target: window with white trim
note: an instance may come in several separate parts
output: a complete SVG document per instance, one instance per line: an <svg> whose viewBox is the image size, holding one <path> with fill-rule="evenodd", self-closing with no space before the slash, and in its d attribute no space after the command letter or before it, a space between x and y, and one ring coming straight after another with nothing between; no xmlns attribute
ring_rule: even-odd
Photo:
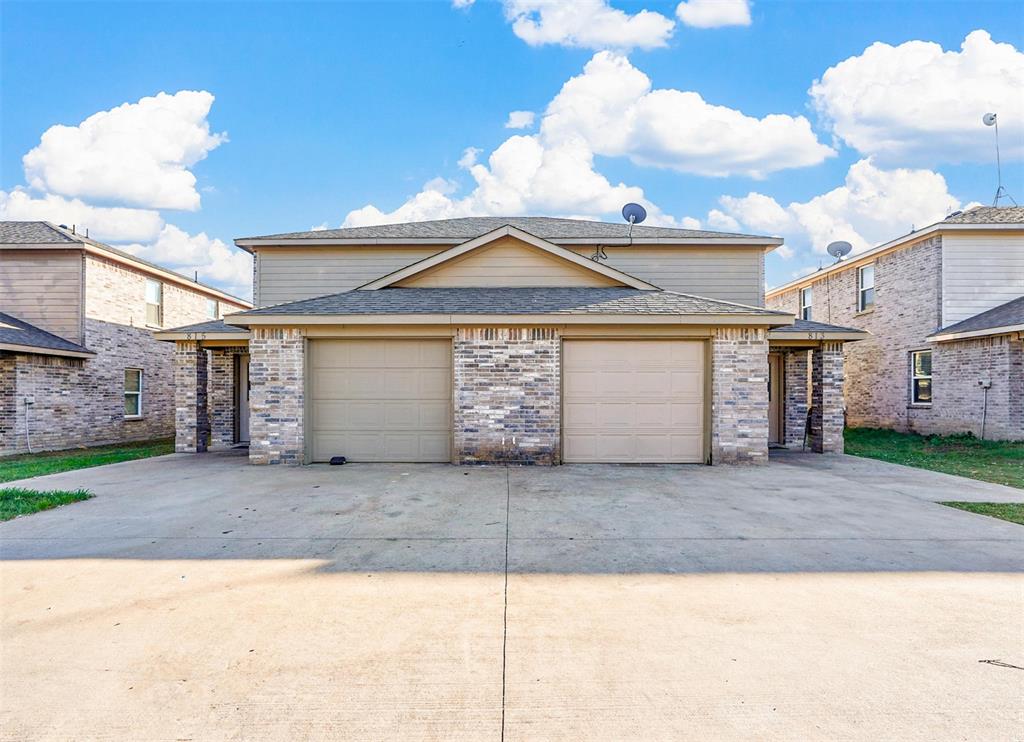
<svg viewBox="0 0 1024 742"><path fill-rule="evenodd" d="M864 266L858 269L858 311L864 311L872 307L875 302L875 285L874 264Z"/></svg>
<svg viewBox="0 0 1024 742"><path fill-rule="evenodd" d="M799 293L800 303L800 318L804 320L812 320L812 287L801 288Z"/></svg>
<svg viewBox="0 0 1024 742"><path fill-rule="evenodd" d="M146 312L146 324L150 327L162 327L162 301L163 295L161 282L153 279L146 279L145 290Z"/></svg>
<svg viewBox="0 0 1024 742"><path fill-rule="evenodd" d="M930 405L932 401L932 351L928 350L912 351L910 355L911 365L911 399L913 405Z"/></svg>
<svg viewBox="0 0 1024 742"><path fill-rule="evenodd" d="M126 418L137 418L142 416L143 373L142 369L132 368L126 368L124 372L124 414Z"/></svg>
<svg viewBox="0 0 1024 742"><path fill-rule="evenodd" d="M219 302L217 299L207 298L207 316L212 319L217 319L219 316Z"/></svg>

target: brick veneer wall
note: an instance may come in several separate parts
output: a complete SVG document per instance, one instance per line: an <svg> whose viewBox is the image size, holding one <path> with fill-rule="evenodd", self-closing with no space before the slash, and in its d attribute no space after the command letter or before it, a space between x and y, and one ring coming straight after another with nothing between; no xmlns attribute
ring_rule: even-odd
<svg viewBox="0 0 1024 742"><path fill-rule="evenodd" d="M1024 438L1024 402L1020 402L1022 385L1020 341L1003 338L985 338L949 343L930 343L925 339L940 327L942 294L941 287L942 262L941 236L930 237L875 260L876 303L873 311L858 313L855 267L832 274L827 283L824 277L815 281L812 319L867 330L872 337L845 345L845 397L848 424L854 427L879 427L930 434L970 432L980 436L984 392L977 380L985 378L992 382L988 406L991 425L986 424L986 436L1013 439ZM931 405L910 404L910 351L932 349L933 400ZM767 299L768 308L797 312L798 289Z"/></svg>
<svg viewBox="0 0 1024 742"><path fill-rule="evenodd" d="M555 328L459 328L454 339L454 441L457 460L462 463L500 462L531 464L556 464L560 459L560 336Z"/></svg>
<svg viewBox="0 0 1024 742"><path fill-rule="evenodd" d="M36 400L30 411L33 450L46 450L175 436L174 344L155 340L151 330L145 327L145 274L134 268L88 254L84 259L85 308L83 344L97 355L84 361L37 355L6 356L5 366L18 369L11 377L14 419L19 427L10 434L0 436L0 453L14 453L27 451L24 433L24 396L33 394ZM164 285L164 327L179 326L207 320L206 295L166 281ZM127 368L143 369L143 413L140 419L124 418L124 373ZM223 309L230 312L242 307L224 301Z"/></svg>
<svg viewBox="0 0 1024 742"><path fill-rule="evenodd" d="M804 442L808 406L809 350L791 350L784 353L784 430L783 443L787 446L801 446Z"/></svg>
<svg viewBox="0 0 1024 742"><path fill-rule="evenodd" d="M766 330L757 328L726 328L717 328L711 342L712 366L712 385L711 456L713 464L732 463L767 464L768 442L768 344Z"/></svg>
<svg viewBox="0 0 1024 742"><path fill-rule="evenodd" d="M250 364L249 370L250 390L250 462L256 464L302 464L304 459L304 400L305 338L302 330L293 328L254 328L249 342Z"/></svg>
<svg viewBox="0 0 1024 742"><path fill-rule="evenodd" d="M1008 335L935 344L933 352L933 407L926 425L918 423L915 429L929 433L950 433L969 432L981 437L984 417L984 437L1008 440L1024 440L1024 341L1011 339ZM991 387L988 391L987 412L985 405L985 391L978 380L991 381Z"/></svg>
<svg viewBox="0 0 1024 742"><path fill-rule="evenodd" d="M843 405L844 365L843 344L838 342L825 342L812 351L810 428L808 438L812 450L819 453L842 453L844 449L844 414Z"/></svg>
<svg viewBox="0 0 1024 742"><path fill-rule="evenodd" d="M15 355L0 352L0 454L14 449L16 432L15 427L17 420L16 371L16 359Z"/></svg>
<svg viewBox="0 0 1024 742"><path fill-rule="evenodd" d="M193 341L175 342L174 366L175 370L174 386L175 394L175 451L182 453L191 453L205 451L208 447L209 426L208 403L208 383L209 367L208 352Z"/></svg>
<svg viewBox="0 0 1024 742"><path fill-rule="evenodd" d="M872 334L867 339L845 344L845 399L848 423L854 427L882 427L900 430L927 429L935 415L932 409L909 407L909 351L931 347L926 340L939 326L941 301L941 236L933 236L878 258L875 262L875 304L873 310L858 312L857 267L852 267L824 276L812 282L813 292L812 320L865 330ZM767 308L798 313L798 288L767 299Z"/></svg>
<svg viewBox="0 0 1024 742"><path fill-rule="evenodd" d="M3 384L12 395L12 402L8 408L9 433L0 440L0 453L6 454L28 452L30 444L32 452L64 447L65 430L78 424L80 406L82 402L77 391L83 383L84 372L83 361L52 356L18 354L9 356L4 368L7 379ZM33 404L27 404L27 398L35 399Z"/></svg>

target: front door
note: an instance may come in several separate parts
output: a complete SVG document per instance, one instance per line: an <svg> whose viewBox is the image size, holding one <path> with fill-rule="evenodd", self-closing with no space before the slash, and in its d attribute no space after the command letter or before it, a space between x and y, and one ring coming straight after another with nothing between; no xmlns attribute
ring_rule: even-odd
<svg viewBox="0 0 1024 742"><path fill-rule="evenodd" d="M782 444L782 413L783 409L782 400L783 356L778 353L769 353L769 378L768 383L769 405L769 444Z"/></svg>
<svg viewBox="0 0 1024 742"><path fill-rule="evenodd" d="M236 440L240 443L246 443L250 442L249 423L250 416L249 399L249 355L236 355L236 362L236 419L237 423Z"/></svg>

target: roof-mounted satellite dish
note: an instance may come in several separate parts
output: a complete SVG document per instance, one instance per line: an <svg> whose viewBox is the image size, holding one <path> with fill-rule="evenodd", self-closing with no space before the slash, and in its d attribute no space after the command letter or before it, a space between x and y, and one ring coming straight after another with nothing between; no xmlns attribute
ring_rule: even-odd
<svg viewBox="0 0 1024 742"><path fill-rule="evenodd" d="M827 246L826 250L830 255L838 260L841 260L852 251L852 244L846 241L834 241Z"/></svg>
<svg viewBox="0 0 1024 742"><path fill-rule="evenodd" d="M994 126L997 121L997 113L985 113L982 119L984 125L989 126Z"/></svg>
<svg viewBox="0 0 1024 742"><path fill-rule="evenodd" d="M623 206L622 213L622 217L630 224L626 235L631 239L632 226L642 222L646 219L647 213L644 207L639 204L630 202Z"/></svg>
<svg viewBox="0 0 1024 742"><path fill-rule="evenodd" d="M622 210L622 215L624 219L632 225L641 223L646 219L647 213L642 205L635 203L627 203Z"/></svg>

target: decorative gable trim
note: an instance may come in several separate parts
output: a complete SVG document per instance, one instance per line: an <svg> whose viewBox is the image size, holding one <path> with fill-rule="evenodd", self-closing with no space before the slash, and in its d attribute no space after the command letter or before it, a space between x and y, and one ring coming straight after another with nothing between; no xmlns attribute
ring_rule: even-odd
<svg viewBox="0 0 1024 742"><path fill-rule="evenodd" d="M469 253L505 236L511 236L529 245L575 265L585 270L591 271L629 287L642 290L657 290L658 287L609 266L588 259L572 251L537 237L517 228L507 225L497 229L367 283L355 290L375 290L388 287Z"/></svg>

